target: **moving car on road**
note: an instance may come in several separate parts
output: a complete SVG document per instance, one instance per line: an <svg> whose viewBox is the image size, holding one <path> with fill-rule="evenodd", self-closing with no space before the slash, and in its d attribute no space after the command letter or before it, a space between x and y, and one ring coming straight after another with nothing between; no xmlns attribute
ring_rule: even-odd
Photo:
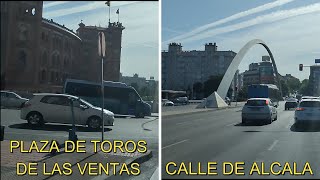
<svg viewBox="0 0 320 180"><path fill-rule="evenodd" d="M162 106L174 106L174 103L173 102L168 100L169 99L162 99Z"/></svg>
<svg viewBox="0 0 320 180"><path fill-rule="evenodd" d="M35 96L27 102L26 102L21 110L21 119L27 120L29 124L33 126L38 125L42 125L47 122L52 123L72 124L71 100L73 100L74 112L75 123L81 125L86 125L92 129L98 129L102 124L101 112L101 108L96 107L80 98L79 97L63 94L40 93L38 94L34 94ZM114 114L110 111L104 109L104 124L107 126L113 126L114 122Z"/></svg>
<svg viewBox="0 0 320 180"><path fill-rule="evenodd" d="M320 99L303 99L299 104L295 111L295 123L298 125L307 122L316 122L320 123Z"/></svg>
<svg viewBox="0 0 320 180"><path fill-rule="evenodd" d="M17 108L21 108L24 103L28 101L28 99L24 98L23 98L17 94L13 92L9 91L1 91L1 107Z"/></svg>
<svg viewBox="0 0 320 180"><path fill-rule="evenodd" d="M243 108L242 111L242 123L246 123L248 121L252 120L256 121L256 122L261 120L265 121L269 124L271 124L273 120L277 120L277 109L278 105L273 103L271 99L267 98L250 98L246 103Z"/></svg>
<svg viewBox="0 0 320 180"><path fill-rule="evenodd" d="M295 98L288 98L285 103L285 110L289 110L291 108L296 108L298 105L299 100Z"/></svg>
<svg viewBox="0 0 320 180"><path fill-rule="evenodd" d="M151 106L142 99L136 90L132 87L125 84L125 83L109 81L104 81L104 108L109 110L116 114L125 115L133 115L137 117L142 118L146 116L151 116ZM85 100L89 102L95 106L100 107L102 106L101 91L101 84L84 80L70 79L66 79L63 93L73 95Z"/></svg>

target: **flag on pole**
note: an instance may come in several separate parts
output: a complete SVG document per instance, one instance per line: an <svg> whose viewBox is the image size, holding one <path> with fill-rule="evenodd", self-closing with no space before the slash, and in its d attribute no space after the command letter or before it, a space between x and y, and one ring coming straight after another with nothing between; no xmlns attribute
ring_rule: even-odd
<svg viewBox="0 0 320 180"><path fill-rule="evenodd" d="M116 14L119 14L119 8L116 12Z"/></svg>
<svg viewBox="0 0 320 180"><path fill-rule="evenodd" d="M106 5L110 7L110 1L108 1L104 4L108 4Z"/></svg>

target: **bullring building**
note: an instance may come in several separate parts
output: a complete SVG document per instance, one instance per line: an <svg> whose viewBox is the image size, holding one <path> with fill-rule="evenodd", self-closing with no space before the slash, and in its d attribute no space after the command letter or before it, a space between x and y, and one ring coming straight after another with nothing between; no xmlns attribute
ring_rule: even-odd
<svg viewBox="0 0 320 180"><path fill-rule="evenodd" d="M79 22L79 27L75 32L62 25L55 22L51 19L46 19L42 17L43 1L18 1L14 2L5 1L1 1L1 89L18 91L39 92L61 92L66 78L82 79L92 81L101 81L101 59L98 55L98 32L104 32L106 44L106 57L104 65L104 80L119 81L120 71L121 45L122 31L124 28L120 22L109 23L107 27L86 26L83 22Z"/></svg>

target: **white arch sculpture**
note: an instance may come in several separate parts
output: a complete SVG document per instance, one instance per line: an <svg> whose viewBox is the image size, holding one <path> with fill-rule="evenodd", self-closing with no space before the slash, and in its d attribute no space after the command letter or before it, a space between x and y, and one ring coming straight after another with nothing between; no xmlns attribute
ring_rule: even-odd
<svg viewBox="0 0 320 180"><path fill-rule="evenodd" d="M204 107L215 108L224 107L229 106L225 103L224 99L226 96L229 88L232 82L234 76L238 68L238 67L246 53L248 52L250 48L257 44L259 44L263 46L267 51L271 59L276 76L278 84L278 86L282 97L282 92L280 80L278 72L273 55L269 48L264 41L263 41L259 39L255 39L248 42L248 43L243 46L234 58L228 68L218 88L218 90L213 93L209 96L201 103L196 107L199 108L206 108Z"/></svg>

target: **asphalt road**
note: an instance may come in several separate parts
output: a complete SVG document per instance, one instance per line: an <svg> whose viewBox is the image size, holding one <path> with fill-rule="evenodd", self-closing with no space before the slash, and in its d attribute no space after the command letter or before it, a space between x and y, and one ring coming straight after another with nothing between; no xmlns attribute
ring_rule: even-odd
<svg viewBox="0 0 320 180"><path fill-rule="evenodd" d="M141 179L150 179L153 173L158 166L158 137L159 129L158 127L159 119L156 117L134 118L132 117L123 117L119 118L115 118L114 126L105 126L104 140L132 140L137 141L142 140L146 140L147 144L147 149L152 151L153 157L148 161L140 164L141 175ZM32 128L27 125L27 121L20 119L20 110L10 109L1 109L1 125L5 125L5 131L4 140L18 140L29 141L34 140L38 141L43 140L57 140L58 142L62 142L68 139L68 130L72 128L72 124L55 124L47 123L44 127ZM91 131L83 126L76 126L78 139L90 141L91 140L101 140L101 131ZM122 179L129 179L129 177L122 177Z"/></svg>
<svg viewBox="0 0 320 180"><path fill-rule="evenodd" d="M162 178L196 178L192 175L186 176L185 171L181 171L180 176L176 175L171 176L167 174L165 168L168 162L172 162L176 163L176 167L171 164L169 167L169 173L177 173L179 169L183 170L182 162L184 162L188 171L194 173L204 172L208 172L208 162L215 162L218 164L209 166L218 170L210 170L218 175L197 176L200 178L320 178L320 125L310 125L298 128L294 124L294 110L285 111L283 101L278 108L278 120L269 125L261 124L241 124L241 107L237 108L227 109L209 112L199 112L191 114L168 116L162 117ZM283 172L285 169L284 175L273 175L269 168L273 162L279 162L279 165L274 166L273 170ZM223 173L223 162L229 162L233 163L233 171L232 175L225 175L231 171L231 166L226 165L226 173ZM251 175L248 175L255 161L259 166L260 173L256 172ZM235 175L235 162L240 162L239 168L243 166L244 170L238 170L245 175ZM302 172L307 161L310 166L309 171L305 171L305 175L303 176L297 174ZM266 172L268 172L272 175L262 175L262 169ZM290 175L289 167L291 168L291 172L296 175ZM296 170L294 170L294 162L296 162ZM310 175L310 167L314 175ZM189 161L192 165L191 169L189 166ZM286 162L290 164L284 167ZM245 165L240 165L242 161ZM264 167L262 168L262 163L264 163Z"/></svg>

